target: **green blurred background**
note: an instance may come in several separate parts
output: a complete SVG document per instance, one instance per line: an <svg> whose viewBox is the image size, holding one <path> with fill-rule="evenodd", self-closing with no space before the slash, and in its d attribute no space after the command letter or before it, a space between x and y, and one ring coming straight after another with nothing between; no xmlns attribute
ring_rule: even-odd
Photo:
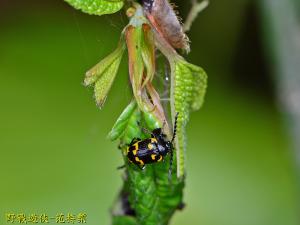
<svg viewBox="0 0 300 225"><path fill-rule="evenodd" d="M43 1L33 0L23 1L0 1L0 151L1 155L0 172L1 177L0 194L0 224L6 224L5 213L46 213L50 215L84 212L88 214L88 224L110 224L109 209L121 186L121 172L115 168L122 164L121 156L117 149L117 143L111 143L106 136L118 116L131 99L125 58L122 64L121 69L103 110L97 109L92 97L92 90L82 87L84 72L115 48L121 31L127 20L123 12L112 16L89 16L73 9L61 0ZM245 0L215 1L197 19L190 33L192 51L187 60L204 67L209 76L209 85L205 106L201 111L193 113L188 128L188 165L185 195L186 209L175 214L172 225L300 225L299 197L295 161L290 137L277 101L274 74L268 65L261 18L256 1ZM179 2L181 14L186 15L189 5L185 2Z"/></svg>

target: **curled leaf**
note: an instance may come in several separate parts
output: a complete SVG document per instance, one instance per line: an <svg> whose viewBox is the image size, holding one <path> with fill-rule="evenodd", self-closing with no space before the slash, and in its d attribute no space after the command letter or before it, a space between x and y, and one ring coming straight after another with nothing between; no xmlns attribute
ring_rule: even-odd
<svg viewBox="0 0 300 225"><path fill-rule="evenodd" d="M142 86L146 85L149 81L151 82L154 76L155 72L155 52L154 37L153 33L149 24L143 24L142 27L143 33L143 37L141 45L141 53L142 57L146 70L146 75L144 79L143 84Z"/></svg>
<svg viewBox="0 0 300 225"><path fill-rule="evenodd" d="M128 125L128 123L133 113L135 112L136 108L136 102L134 101L132 101L125 109L119 117L114 125L112 129L108 135L108 138L113 141L121 137Z"/></svg>
<svg viewBox="0 0 300 225"><path fill-rule="evenodd" d="M159 95L158 94L151 83L155 73L155 45L154 36L151 27L147 22L146 18L143 11L143 8L137 4L135 4L136 10L135 15L131 17L129 25L126 27L125 32L126 42L128 50L130 80L132 85L133 93L139 107L144 113L152 112L158 120L162 123L166 121L163 108L162 108Z"/></svg>
<svg viewBox="0 0 300 225"><path fill-rule="evenodd" d="M89 14L96 15L110 14L114 13L118 11L123 7L124 3L124 1L122 0L64 0L67 2L72 6L77 9L79 9L84 12Z"/></svg>
<svg viewBox="0 0 300 225"><path fill-rule="evenodd" d="M126 42L128 50L129 70L129 75L132 86L134 96L137 102L140 107L143 105L142 94L142 84L144 72L144 66L142 58L141 49L142 37L143 39L142 29L140 26L136 27L132 26L134 25L130 25L125 29Z"/></svg>
<svg viewBox="0 0 300 225"><path fill-rule="evenodd" d="M161 122L157 119L153 112L143 112L143 118L145 122L145 124L151 131L157 128L161 128L162 126Z"/></svg>

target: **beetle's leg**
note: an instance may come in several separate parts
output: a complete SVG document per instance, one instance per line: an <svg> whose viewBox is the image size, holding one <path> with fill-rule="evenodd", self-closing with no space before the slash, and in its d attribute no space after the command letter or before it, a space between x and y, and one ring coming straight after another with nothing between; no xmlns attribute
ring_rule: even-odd
<svg viewBox="0 0 300 225"><path fill-rule="evenodd" d="M144 162L140 160L139 162L140 163L136 165L142 170L145 168L145 163Z"/></svg>
<svg viewBox="0 0 300 225"><path fill-rule="evenodd" d="M177 206L177 209L182 210L185 208L185 203L182 202L178 204L180 205Z"/></svg>
<svg viewBox="0 0 300 225"><path fill-rule="evenodd" d="M125 163L124 165L117 167L117 170L124 169L126 167Z"/></svg>
<svg viewBox="0 0 300 225"><path fill-rule="evenodd" d="M138 141L142 141L141 140L140 138L133 138L130 144L128 145L131 145Z"/></svg>
<svg viewBox="0 0 300 225"><path fill-rule="evenodd" d="M145 168L145 165L143 164L142 166L141 164L137 166L142 170L146 169Z"/></svg>
<svg viewBox="0 0 300 225"><path fill-rule="evenodd" d="M120 142L118 146L118 149L123 149L126 145L124 143Z"/></svg>
<svg viewBox="0 0 300 225"><path fill-rule="evenodd" d="M171 183L172 177L172 171L173 157L173 149L171 149L170 154L170 158L169 173L168 175L169 183Z"/></svg>

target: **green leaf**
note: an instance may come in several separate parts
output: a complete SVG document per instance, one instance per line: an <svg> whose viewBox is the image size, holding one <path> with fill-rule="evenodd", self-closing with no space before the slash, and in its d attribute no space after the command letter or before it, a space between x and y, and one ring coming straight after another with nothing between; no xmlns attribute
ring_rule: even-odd
<svg viewBox="0 0 300 225"><path fill-rule="evenodd" d="M109 55L103 59L97 64L88 71L87 70L86 75L84 81L84 85L87 86L88 86L96 82L106 71L107 70L108 70L114 63L117 70L125 49L125 45L122 36L118 46L116 50Z"/></svg>
<svg viewBox="0 0 300 225"><path fill-rule="evenodd" d="M207 84L207 76L203 69L199 67L189 63L182 59L178 59L173 65L173 81L171 93L174 95L170 97L173 104L172 116L174 117L176 113L179 113L177 124L177 133L175 143L177 154L177 175L180 179L184 176L185 170L185 162L186 140L186 125L189 119L190 112L198 109L203 105Z"/></svg>
<svg viewBox="0 0 300 225"><path fill-rule="evenodd" d="M114 13L118 11L123 7L124 3L124 1L122 0L64 0L67 2L72 6L77 9L79 9L84 12L89 14L96 15L110 14Z"/></svg>
<svg viewBox="0 0 300 225"><path fill-rule="evenodd" d="M108 138L112 141L113 141L119 138L124 132L128 125L128 123L130 119L136 108L136 102L134 101L132 101L125 109L119 117L112 129L108 135Z"/></svg>
<svg viewBox="0 0 300 225"><path fill-rule="evenodd" d="M138 110L136 102L137 101L133 100L132 101L125 109L121 114L114 125L112 129L108 135L108 138L113 141L117 139L122 139L123 144L129 144L133 138L140 137L141 135L141 129L138 125L138 122L142 121L141 120L141 113L139 109Z"/></svg>
<svg viewBox="0 0 300 225"><path fill-rule="evenodd" d="M97 105L101 108L105 102L106 98L108 93L111 88L113 82L116 76L120 61L121 61L121 58L118 58L117 60L112 63L101 77L96 81L94 89L94 94Z"/></svg>
<svg viewBox="0 0 300 225"><path fill-rule="evenodd" d="M124 216L114 216L113 219L112 225L137 225L136 219L135 218L131 216L127 216L123 215Z"/></svg>
<svg viewBox="0 0 300 225"><path fill-rule="evenodd" d="M162 126L162 124L160 122L152 112L143 112L143 118L145 122L145 124L151 131L157 128L161 128Z"/></svg>
<svg viewBox="0 0 300 225"><path fill-rule="evenodd" d="M97 105L101 108L103 105L106 99L108 93L111 88L112 85L117 73L123 54L125 48L125 44L121 40L119 45L117 49L112 53L101 61L86 73L86 78L85 76L84 84L87 86L92 84L96 85L94 87L94 94Z"/></svg>
<svg viewBox="0 0 300 225"><path fill-rule="evenodd" d="M207 86L207 75L205 71L200 67L189 63L185 61L182 61L183 65L187 68L186 72L189 74L185 75L191 77L193 81L192 92L191 110L194 111L199 110L203 104ZM182 66L182 72L186 70Z"/></svg>

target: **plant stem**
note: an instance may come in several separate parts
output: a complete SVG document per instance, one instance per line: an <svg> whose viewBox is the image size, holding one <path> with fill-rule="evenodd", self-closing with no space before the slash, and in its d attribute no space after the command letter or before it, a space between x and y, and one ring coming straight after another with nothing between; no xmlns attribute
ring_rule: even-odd
<svg viewBox="0 0 300 225"><path fill-rule="evenodd" d="M193 23L197 17L199 13L205 9L209 4L209 0L204 0L201 2L197 2L197 0L192 0L192 7L187 17L183 27L183 30L186 32L190 30Z"/></svg>

